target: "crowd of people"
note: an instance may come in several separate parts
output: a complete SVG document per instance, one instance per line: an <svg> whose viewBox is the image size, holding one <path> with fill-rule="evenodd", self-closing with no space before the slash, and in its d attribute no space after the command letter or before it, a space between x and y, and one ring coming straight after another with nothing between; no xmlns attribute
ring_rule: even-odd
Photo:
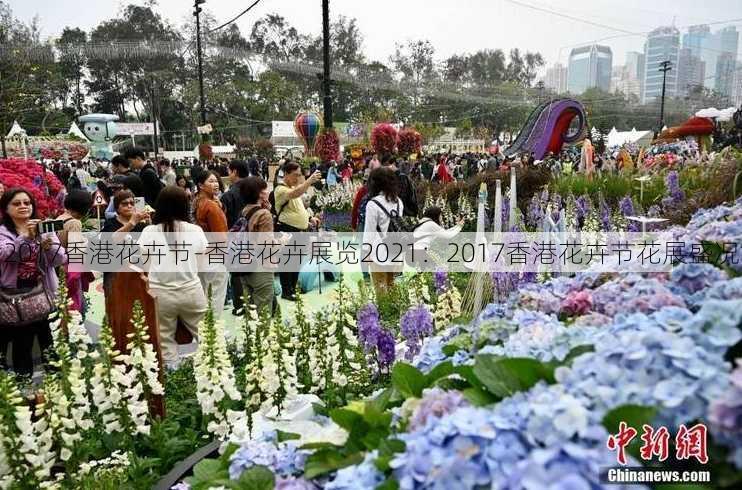
<svg viewBox="0 0 742 490"><path fill-rule="evenodd" d="M571 147L538 161L531 152L505 158L502 152L424 155L417 158L369 155L362 159L314 164L307 170L289 156L269 163L267 159L231 160L219 159L205 165L197 161L152 161L141 148L131 147L108 162L44 162L49 172L53 172L66 188L63 212L55 219L62 222L61 229L42 234L33 195L26 189L6 189L0 181L0 283L5 293L23 295L41 291L53 298L57 293L58 271L62 270L75 309L86 315L85 292L96 277L66 268L67 235L83 230L86 217L92 215L94 191L102 195L107 204L96 229L119 237L140 232L144 240L161 239L163 233L185 231L203 235L203 247L207 244L204 233L275 233L279 239L294 233L321 229L322 210L310 208L313 193L362 180L353 199L351 218L352 231L362 232L369 243L381 240L386 233L400 230L402 219L415 220L414 235L421 253L430 235L444 233L452 237L461 230L462 223L446 231L440 226L441 209L418 209L417 182L421 180L445 184L480 173L517 167L543 166L556 174L615 172L638 167L672 155L678 161L702 158L698 145L686 142L654 146L647 150L628 145L597 152L588 139L580 147ZM210 296L216 317L231 305L233 316L245 314L245 300L269 316L278 310L278 297L295 302L299 273L290 271L241 273L216 268L205 271L194 262L175 272L151 267L147 276L151 293L156 296L162 351L166 363L177 363L178 353L175 334L179 321L196 336ZM20 328L0 328L0 358L5 362L8 346L12 345L12 367L18 372L29 375L33 370L32 347L36 339L42 353L50 341L49 320L43 319ZM363 275L371 280L378 294L385 294L400 271L373 262ZM103 294L111 295L112 272L103 274Z"/></svg>

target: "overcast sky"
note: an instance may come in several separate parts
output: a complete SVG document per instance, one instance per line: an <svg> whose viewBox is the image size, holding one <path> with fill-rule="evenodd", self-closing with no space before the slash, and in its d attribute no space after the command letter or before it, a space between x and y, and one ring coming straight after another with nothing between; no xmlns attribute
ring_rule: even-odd
<svg viewBox="0 0 742 490"><path fill-rule="evenodd" d="M680 29L692 24L732 20L742 31L742 1L732 0L581 0L330 0L331 16L343 15L356 18L364 38L364 50L370 58L387 62L394 49L394 43L411 39L429 39L436 49L436 59L442 59L454 53L471 52L484 48L508 50L515 47L542 52L549 65L558 60L565 64L571 46L615 36L621 37L603 41L614 51L614 64L623 64L626 51L643 49L644 35L627 35L623 32L644 33L658 26L675 23ZM144 1L94 0L88 3L77 0L6 0L18 19L29 20L38 15L45 36L57 36L66 25L78 26L88 30L103 20L113 17L122 5ZM237 21L240 28L247 35L256 19L268 13L276 12L283 16L301 32L319 34L321 30L321 0L262 0L256 7ZM158 10L174 24L180 25L187 19L191 19L192 0L158 0ZM253 0L207 0L206 6L220 22L226 21L251 4ZM519 5L528 4L613 28L596 26Z"/></svg>

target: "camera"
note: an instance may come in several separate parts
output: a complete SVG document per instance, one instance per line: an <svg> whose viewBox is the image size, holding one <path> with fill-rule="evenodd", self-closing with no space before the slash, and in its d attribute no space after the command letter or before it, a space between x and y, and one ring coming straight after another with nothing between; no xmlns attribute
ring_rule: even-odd
<svg viewBox="0 0 742 490"><path fill-rule="evenodd" d="M64 220L47 220L39 222L37 226L39 234L54 233L63 230L64 224Z"/></svg>

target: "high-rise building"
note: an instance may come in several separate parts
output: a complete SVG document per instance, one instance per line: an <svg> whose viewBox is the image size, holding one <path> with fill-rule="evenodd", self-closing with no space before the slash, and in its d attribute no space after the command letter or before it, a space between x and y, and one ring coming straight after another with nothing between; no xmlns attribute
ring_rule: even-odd
<svg viewBox="0 0 742 490"><path fill-rule="evenodd" d="M590 88L599 88L605 91L610 91L612 68L612 52L610 47L597 45L590 46L573 49L569 57L568 76L568 89L571 94L581 94Z"/></svg>
<svg viewBox="0 0 742 490"><path fill-rule="evenodd" d="M641 80L644 78L645 61L645 57L644 53L634 51L626 52L626 68L628 71L627 75L629 78Z"/></svg>
<svg viewBox="0 0 742 490"><path fill-rule="evenodd" d="M690 55L702 58L702 52L706 46L711 35L709 25L697 25L695 26L690 26L687 33L683 35L683 47L690 50Z"/></svg>
<svg viewBox="0 0 742 490"><path fill-rule="evenodd" d="M551 67L547 69L545 77L545 86L558 94L562 94L567 92L567 67L557 62Z"/></svg>
<svg viewBox="0 0 742 490"><path fill-rule="evenodd" d="M693 54L693 50L687 47L683 47L679 53L678 76L678 95L681 96L687 95L695 86L704 86L705 78L705 64L700 57Z"/></svg>
<svg viewBox="0 0 742 490"><path fill-rule="evenodd" d="M680 45L680 32L674 27L661 27L650 32L645 43L645 67L642 102L646 104L660 97L662 93L663 83L663 74L660 70L662 62L669 61L672 69L666 73L665 93L667 97L675 97L678 92L678 69Z"/></svg>
<svg viewBox="0 0 742 490"><path fill-rule="evenodd" d="M736 62L739 46L739 33L735 26L729 26L716 32L712 33L708 25L689 26L688 33L683 35L683 48L689 49L691 55L699 58L704 63L705 69L703 84L706 88L715 90L726 96L731 96L733 90L733 73L736 69Z"/></svg>
<svg viewBox="0 0 742 490"><path fill-rule="evenodd" d="M720 52L717 59L715 70L714 87L717 92L727 97L731 97L733 92L734 84L734 77L737 67L737 58L739 43L739 34L735 26L729 26L718 32L719 40Z"/></svg>

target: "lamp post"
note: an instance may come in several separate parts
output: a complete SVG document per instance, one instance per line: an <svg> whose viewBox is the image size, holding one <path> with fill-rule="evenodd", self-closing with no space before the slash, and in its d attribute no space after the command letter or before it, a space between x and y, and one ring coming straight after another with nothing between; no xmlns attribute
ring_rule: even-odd
<svg viewBox="0 0 742 490"><path fill-rule="evenodd" d="M195 0L194 5L194 15L196 18L196 34L197 54L198 72L199 88L200 104L201 126L206 125L205 95L204 92L203 69L203 60L201 40L200 14L202 11L200 5L205 3L207 0Z"/></svg>
<svg viewBox="0 0 742 490"><path fill-rule="evenodd" d="M330 33L329 10L329 0L322 0L323 26L323 82L322 80L323 92L324 127L329 129L333 127L331 90L330 65Z"/></svg>
<svg viewBox="0 0 742 490"><path fill-rule="evenodd" d="M663 72L663 80L661 98L660 118L659 123L659 128L658 135L661 131L664 126L664 110L665 102L666 86L666 82L667 72L672 71L672 61L667 60L660 63L660 67L658 71Z"/></svg>

